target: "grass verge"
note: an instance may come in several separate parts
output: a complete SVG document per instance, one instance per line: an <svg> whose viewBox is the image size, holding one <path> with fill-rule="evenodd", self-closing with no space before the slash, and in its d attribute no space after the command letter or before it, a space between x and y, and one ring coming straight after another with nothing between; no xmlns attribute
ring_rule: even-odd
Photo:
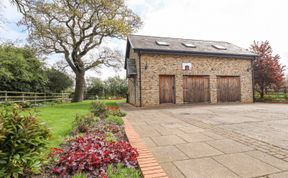
<svg viewBox="0 0 288 178"><path fill-rule="evenodd" d="M89 101L85 101L77 103L71 103L59 104L43 106L36 109L38 113L40 118L45 122L46 122L49 128L51 129L52 137L50 140L49 145L51 147L56 147L61 143L62 143L65 137L71 132L72 128L72 123L77 113L78 114L85 114L89 112L90 111L90 107L92 100L87 100ZM103 101L108 106L117 106L117 102L125 102L125 100L100 100Z"/></svg>

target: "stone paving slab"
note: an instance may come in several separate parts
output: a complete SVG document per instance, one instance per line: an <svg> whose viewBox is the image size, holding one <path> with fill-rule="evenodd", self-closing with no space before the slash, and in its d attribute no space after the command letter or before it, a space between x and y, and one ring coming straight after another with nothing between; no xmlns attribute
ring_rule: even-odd
<svg viewBox="0 0 288 178"><path fill-rule="evenodd" d="M221 140L217 140L211 141L206 142L206 143L215 148L219 150L224 153L233 153L249 151L254 150L253 148L247 146L230 139L225 139Z"/></svg>
<svg viewBox="0 0 288 178"><path fill-rule="evenodd" d="M202 132L202 134L207 135L209 137L214 139L215 140L219 140L224 139L226 138L218 134L214 133L211 131L204 131L206 132Z"/></svg>
<svg viewBox="0 0 288 178"><path fill-rule="evenodd" d="M183 172L186 177L193 178L240 178L236 174L231 171L214 160L210 158L204 158L202 159L194 159L174 162L175 164L181 172Z"/></svg>
<svg viewBox="0 0 288 178"><path fill-rule="evenodd" d="M288 149L288 138L287 140L288 130L288 116L286 116L287 120L276 120L259 122L247 123L242 123L234 125L222 125L221 127L224 129L229 129L239 133L243 133L244 135L268 142L277 146L283 147ZM287 109L288 111L288 106Z"/></svg>
<svg viewBox="0 0 288 178"><path fill-rule="evenodd" d="M152 153L153 153L160 163L163 162L169 162L179 160L188 159L189 157L187 156L176 147L174 146L163 146L159 147L151 148Z"/></svg>
<svg viewBox="0 0 288 178"><path fill-rule="evenodd" d="M250 156L244 153L238 153L234 154L229 154L213 157L216 161L220 163L242 177L254 177L261 176L274 173L280 171L280 170L274 167Z"/></svg>
<svg viewBox="0 0 288 178"><path fill-rule="evenodd" d="M148 126L138 126L140 127L136 127L135 130L143 137L156 136L160 136L160 133L158 132L154 129Z"/></svg>
<svg viewBox="0 0 288 178"><path fill-rule="evenodd" d="M173 163L169 162L167 163L161 163L161 166L166 172L169 176L170 177L181 178L185 178L185 177L178 169Z"/></svg>
<svg viewBox="0 0 288 178"><path fill-rule="evenodd" d="M204 131L204 129L197 127L196 127L192 125L191 125L187 127L180 127L179 129L185 132L185 133L189 133L202 132Z"/></svg>
<svg viewBox="0 0 288 178"><path fill-rule="evenodd" d="M175 135L166 135L168 136L164 136L152 137L152 139L156 144L160 146L173 145L184 143L187 143L184 140Z"/></svg>
<svg viewBox="0 0 288 178"><path fill-rule="evenodd" d="M288 170L288 162L284 161L280 159L278 159L272 156L267 154L260 151L248 151L250 152L246 152L246 154L252 157L262 161L268 164L272 165L272 166L282 170ZM288 176L286 177L288 178Z"/></svg>
<svg viewBox="0 0 288 178"><path fill-rule="evenodd" d="M282 172L280 173L272 174L266 177L271 178L288 178L288 172Z"/></svg>
<svg viewBox="0 0 288 178"><path fill-rule="evenodd" d="M207 157L210 156L218 155L223 154L223 153L212 147L205 143L198 143L194 142L196 143L181 144L176 146L180 149L180 150L191 158Z"/></svg>
<svg viewBox="0 0 288 178"><path fill-rule="evenodd" d="M204 134L200 133L193 133L191 134L178 134L176 135L188 142L202 142L212 140L214 139Z"/></svg>
<svg viewBox="0 0 288 178"><path fill-rule="evenodd" d="M177 121L166 121L168 120L164 121L164 124L163 121L160 125L165 128L171 129L175 128L179 128L187 126L185 123L186 122L179 121L181 122Z"/></svg>
<svg viewBox="0 0 288 178"><path fill-rule="evenodd" d="M179 134L183 134L185 133L178 128L166 128L161 126L161 127L159 126L155 128L161 135L168 135Z"/></svg>
<svg viewBox="0 0 288 178"><path fill-rule="evenodd" d="M153 147L157 146L155 142L150 138L148 137L144 137L146 138L142 138L142 139L147 146L149 147Z"/></svg>

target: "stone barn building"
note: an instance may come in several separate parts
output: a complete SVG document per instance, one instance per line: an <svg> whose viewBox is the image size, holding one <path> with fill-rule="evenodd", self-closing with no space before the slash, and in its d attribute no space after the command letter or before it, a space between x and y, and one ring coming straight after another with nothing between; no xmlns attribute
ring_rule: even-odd
<svg viewBox="0 0 288 178"><path fill-rule="evenodd" d="M127 72L128 84L128 103L137 106L153 106L165 103L179 104L192 103L211 103L234 102L250 103L253 102L253 78L252 63L256 56L247 50L227 42L198 40L173 38L131 35L127 39L127 44L125 60L125 68Z"/></svg>

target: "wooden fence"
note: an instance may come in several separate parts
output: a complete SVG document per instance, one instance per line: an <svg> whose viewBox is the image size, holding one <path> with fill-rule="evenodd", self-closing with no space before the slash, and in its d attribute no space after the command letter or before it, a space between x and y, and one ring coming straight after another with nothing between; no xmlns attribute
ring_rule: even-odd
<svg viewBox="0 0 288 178"><path fill-rule="evenodd" d="M281 87L283 88L274 89L270 89L266 90L265 94L263 99L260 98L260 94L256 92L256 100L259 101L264 101L281 102L288 102L288 87Z"/></svg>
<svg viewBox="0 0 288 178"><path fill-rule="evenodd" d="M32 102L30 103L46 102L64 100L70 100L69 97L70 93L44 93L28 92L24 92L6 91L0 91L0 103L10 102L15 103Z"/></svg>

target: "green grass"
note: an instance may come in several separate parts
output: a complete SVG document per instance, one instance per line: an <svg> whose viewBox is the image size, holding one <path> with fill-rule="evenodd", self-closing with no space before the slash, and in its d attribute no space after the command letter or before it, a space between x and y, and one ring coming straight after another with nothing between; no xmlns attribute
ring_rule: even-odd
<svg viewBox="0 0 288 178"><path fill-rule="evenodd" d="M125 102L125 100L104 100L105 104L108 106L117 106L117 103L120 102Z"/></svg>
<svg viewBox="0 0 288 178"><path fill-rule="evenodd" d="M47 123L48 127L51 129L52 137L50 140L49 146L52 147L56 147L61 143L62 143L65 137L71 132L72 128L72 123L74 119L76 114L85 114L89 112L90 110L90 105L92 101L88 101L84 101L79 103L71 103L61 104L49 105L37 108L37 113L38 111L39 116L43 121ZM123 102L126 100L101 100L106 103L107 106L117 106L116 102Z"/></svg>
<svg viewBox="0 0 288 178"><path fill-rule="evenodd" d="M263 96L265 97L261 99L260 96L260 94L256 92L255 97L256 97L256 101L262 101L277 102L288 102L288 93L280 92L269 92Z"/></svg>

